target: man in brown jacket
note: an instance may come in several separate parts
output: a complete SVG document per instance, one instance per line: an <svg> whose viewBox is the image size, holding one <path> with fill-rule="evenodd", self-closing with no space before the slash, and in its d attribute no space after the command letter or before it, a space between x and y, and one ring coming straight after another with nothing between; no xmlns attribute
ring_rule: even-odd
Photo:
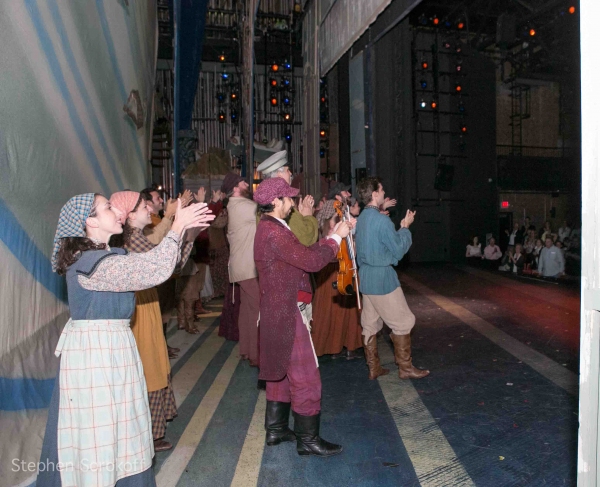
<svg viewBox="0 0 600 487"><path fill-rule="evenodd" d="M259 366L258 341L258 327L260 295L256 267L254 263L254 240L257 224L256 203L249 198L250 194L248 183L240 176L232 172L227 174L222 184L221 191L228 196L228 226L227 237L230 247L229 272L229 281L240 285L241 295L236 299L240 299L239 328L239 346L242 359L248 359L251 366Z"/></svg>

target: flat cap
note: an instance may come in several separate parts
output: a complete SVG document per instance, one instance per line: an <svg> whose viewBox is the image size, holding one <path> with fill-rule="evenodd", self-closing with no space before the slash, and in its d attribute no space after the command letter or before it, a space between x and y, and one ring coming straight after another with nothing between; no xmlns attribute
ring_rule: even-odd
<svg viewBox="0 0 600 487"><path fill-rule="evenodd" d="M275 153L269 157L264 161L257 167L257 171L258 171L264 174L268 174L284 166L288 165L287 155L287 151L283 150Z"/></svg>
<svg viewBox="0 0 600 487"><path fill-rule="evenodd" d="M254 193L253 198L255 202L261 205L266 205L272 203L276 198L291 197L296 197L299 193L299 189L293 188L282 178L271 178L261 182Z"/></svg>

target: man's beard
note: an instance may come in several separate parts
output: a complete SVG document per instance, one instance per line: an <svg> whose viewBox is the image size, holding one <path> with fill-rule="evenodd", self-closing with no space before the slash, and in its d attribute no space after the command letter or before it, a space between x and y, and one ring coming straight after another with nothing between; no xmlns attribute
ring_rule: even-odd
<svg viewBox="0 0 600 487"><path fill-rule="evenodd" d="M251 193L250 188L246 188L240 191L240 196L246 198L251 198Z"/></svg>

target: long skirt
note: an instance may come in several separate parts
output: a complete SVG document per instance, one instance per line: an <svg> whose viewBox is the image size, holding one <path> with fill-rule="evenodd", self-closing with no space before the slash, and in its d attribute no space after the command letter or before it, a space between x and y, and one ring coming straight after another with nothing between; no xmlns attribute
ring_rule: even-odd
<svg viewBox="0 0 600 487"><path fill-rule="evenodd" d="M315 275L316 281L316 288L313 303L312 337L316 353L319 356L326 354L336 354L342 351L344 346L349 352L362 347L362 329L360 325L360 316L357 304L356 296L348 296L342 295L331 285L337 278L338 262L328 264L328 265Z"/></svg>
<svg viewBox="0 0 600 487"><path fill-rule="evenodd" d="M220 319L219 330L218 335L225 338L226 340L239 341L239 328L238 323L240 307L240 288L239 284L230 284L227 286L223 306L223 310ZM235 301L232 302L233 297L235 297Z"/></svg>
<svg viewBox="0 0 600 487"><path fill-rule="evenodd" d="M150 410L152 422L152 429L153 439L156 440L164 437L166 433L167 421L173 420L177 415L177 408L170 376L168 378L168 385L166 388L148 393Z"/></svg>
<svg viewBox="0 0 600 487"><path fill-rule="evenodd" d="M210 261L210 272L212 279L215 298L225 296L229 284L228 273L229 249L225 246L221 248L209 251Z"/></svg>

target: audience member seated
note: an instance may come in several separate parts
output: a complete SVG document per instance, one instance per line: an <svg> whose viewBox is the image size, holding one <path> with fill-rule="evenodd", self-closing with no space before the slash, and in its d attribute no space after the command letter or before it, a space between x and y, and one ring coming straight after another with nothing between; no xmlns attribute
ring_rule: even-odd
<svg viewBox="0 0 600 487"><path fill-rule="evenodd" d="M519 275L522 274L523 268L525 264L525 256L523 253L523 248L521 244L516 244L514 252L509 251L509 262L510 270L514 273Z"/></svg>
<svg viewBox="0 0 600 487"><path fill-rule="evenodd" d="M535 244L535 246L532 252L532 256L533 256L531 264L533 269L537 269L539 261L539 257L542 249L544 248L541 239L536 239Z"/></svg>
<svg viewBox="0 0 600 487"><path fill-rule="evenodd" d="M549 221L546 221L544 227L540 230L539 235L540 239L541 238L542 242L545 242L548 237L552 238L553 242L556 239L557 235L552 230L551 225Z"/></svg>
<svg viewBox="0 0 600 487"><path fill-rule="evenodd" d="M512 232L509 233L507 229L505 232L508 236L508 248L513 248L518 243L522 244L524 235L520 228L518 223L514 223Z"/></svg>
<svg viewBox="0 0 600 487"><path fill-rule="evenodd" d="M558 240L563 241L564 243L565 239L569 237L571 233L571 229L569 226L567 221L563 221L563 226L559 228L558 233Z"/></svg>
<svg viewBox="0 0 600 487"><path fill-rule="evenodd" d="M487 246L484 249L484 253L482 257L484 267L491 269L497 269L499 264L502 257L502 252L496 243L495 239L492 237L489 241Z"/></svg>
<svg viewBox="0 0 600 487"><path fill-rule="evenodd" d="M565 262L561 250L554 245L552 237L548 236L545 240L545 248L542 249L539 256L538 269L539 274L545 277L557 278L564 275L565 267Z"/></svg>
<svg viewBox="0 0 600 487"><path fill-rule="evenodd" d="M474 236L466 247L466 256L468 265L476 266L480 266L482 258L481 245L478 240L478 236Z"/></svg>

